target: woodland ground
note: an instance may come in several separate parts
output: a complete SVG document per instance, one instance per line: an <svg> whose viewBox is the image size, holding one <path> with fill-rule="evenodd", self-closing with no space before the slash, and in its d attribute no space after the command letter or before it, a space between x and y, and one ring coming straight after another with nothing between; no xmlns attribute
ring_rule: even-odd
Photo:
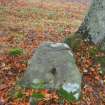
<svg viewBox="0 0 105 105"><path fill-rule="evenodd" d="M16 88L16 92L12 94L11 91L14 86L15 86L16 82L16 80L19 80L21 74L26 70L27 64L28 59L31 58L32 55L36 48L44 41L64 42L65 37L71 36L70 35L77 30L83 19L85 15L87 10L87 6L83 4L77 3L72 2L66 3L53 2L49 1L41 3L39 0L35 0L35 2L32 2L32 0L28 0L28 2L27 2L23 0L19 0L17 3L11 6L0 6L0 105L29 105L29 96L38 91L32 89L24 90L26 89L21 90L20 87ZM64 105L105 105L105 82L105 77L99 74L100 66L100 64L96 64L90 55L88 51L93 46L83 42L80 47L74 51L78 66L79 66L80 70L80 71L83 75L83 79L82 83L83 85L82 89L82 93L80 101L75 102L71 103L68 103L65 101ZM57 101L59 98L54 92L50 93L46 91L41 91L41 93L45 94L46 98L40 102L39 103L38 105L60 105ZM11 49L12 51L15 49L22 49L23 53L18 56L15 56L15 57L11 55ZM53 103L48 104L49 102L50 101ZM13 96L12 98L10 97Z"/></svg>

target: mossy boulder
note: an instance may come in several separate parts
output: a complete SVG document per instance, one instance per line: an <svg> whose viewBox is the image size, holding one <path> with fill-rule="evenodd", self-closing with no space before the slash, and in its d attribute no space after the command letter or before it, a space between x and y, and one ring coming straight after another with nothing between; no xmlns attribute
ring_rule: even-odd
<svg viewBox="0 0 105 105"><path fill-rule="evenodd" d="M57 89L57 90L61 88L62 87L65 91L69 93L73 92L76 99L78 99L80 95L81 85L81 75L77 66L76 67L75 59L72 52L67 44L63 43L43 42L45 43L41 44L39 48L37 49L32 58L30 61L30 65L28 67L26 72L25 72L23 77L21 81L21 85L25 87L29 86L35 89L42 89L46 88L51 89Z"/></svg>

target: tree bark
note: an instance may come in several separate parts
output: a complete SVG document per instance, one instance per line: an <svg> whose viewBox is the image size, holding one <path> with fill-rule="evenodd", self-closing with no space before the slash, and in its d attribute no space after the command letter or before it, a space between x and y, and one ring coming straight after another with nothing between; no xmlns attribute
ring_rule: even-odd
<svg viewBox="0 0 105 105"><path fill-rule="evenodd" d="M87 15L86 16L83 22L76 33L77 34L82 35L82 37L93 42L93 43L97 45L102 42L105 41L105 0L93 0Z"/></svg>

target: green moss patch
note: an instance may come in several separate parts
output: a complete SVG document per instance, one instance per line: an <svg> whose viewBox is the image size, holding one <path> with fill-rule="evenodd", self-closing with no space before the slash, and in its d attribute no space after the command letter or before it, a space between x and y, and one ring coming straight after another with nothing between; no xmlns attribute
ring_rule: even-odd
<svg viewBox="0 0 105 105"><path fill-rule="evenodd" d="M18 56L23 54L23 50L19 48L12 48L11 50L10 48L9 54L12 56Z"/></svg>
<svg viewBox="0 0 105 105"><path fill-rule="evenodd" d="M81 37L76 35L72 35L71 37L65 39L64 42L65 43L69 45L72 49L76 49L80 47L80 43L82 42L82 38Z"/></svg>

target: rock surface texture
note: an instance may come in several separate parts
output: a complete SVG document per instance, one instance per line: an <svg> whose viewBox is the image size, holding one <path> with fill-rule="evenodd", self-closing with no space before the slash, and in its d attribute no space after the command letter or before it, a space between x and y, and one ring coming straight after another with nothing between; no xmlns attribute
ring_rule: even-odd
<svg viewBox="0 0 105 105"><path fill-rule="evenodd" d="M45 43L41 44L39 48L38 48L30 61L30 64L21 81L22 85L26 86L30 86L32 84L36 85L42 83L45 85L45 88L54 89L60 89L61 87L68 92L76 93L73 95L78 99L80 94L81 82L81 75L75 63L75 60L71 50L70 49L67 44L62 43L44 42Z"/></svg>

